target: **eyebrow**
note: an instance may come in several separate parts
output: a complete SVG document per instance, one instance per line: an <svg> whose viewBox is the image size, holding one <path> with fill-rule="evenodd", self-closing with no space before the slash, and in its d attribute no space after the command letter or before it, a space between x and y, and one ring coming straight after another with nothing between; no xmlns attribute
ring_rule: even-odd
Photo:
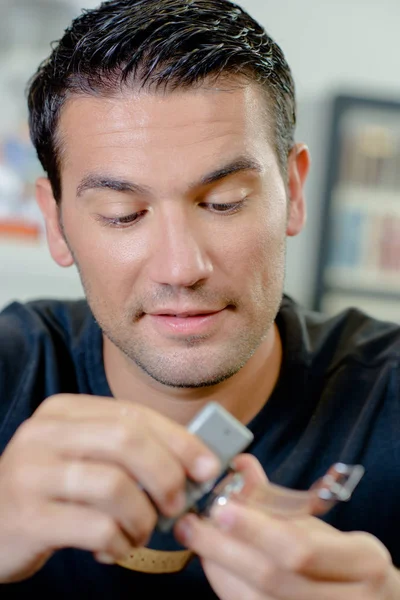
<svg viewBox="0 0 400 600"><path fill-rule="evenodd" d="M190 187L197 187L199 184L203 186L211 184L223 179L231 175L246 171L254 171L258 173L262 173L263 169L262 165L254 159L249 157L241 157L203 177L199 182Z"/></svg>
<svg viewBox="0 0 400 600"><path fill-rule="evenodd" d="M77 188L77 197L81 197L86 191L93 189L109 189L117 192L130 193L134 193L140 195L148 195L151 193L148 187L124 180L106 176L99 176L94 174L90 174L83 177Z"/></svg>
<svg viewBox="0 0 400 600"><path fill-rule="evenodd" d="M77 188L77 197L81 197L86 191L93 189L109 189L117 192L128 193L133 193L139 195L151 195L151 188L122 179L94 174L88 174L82 179ZM239 157L230 163L204 176L200 180L189 185L189 190L201 186L206 186L238 173L246 171L253 171L259 173L263 173L263 166L256 160L249 157Z"/></svg>

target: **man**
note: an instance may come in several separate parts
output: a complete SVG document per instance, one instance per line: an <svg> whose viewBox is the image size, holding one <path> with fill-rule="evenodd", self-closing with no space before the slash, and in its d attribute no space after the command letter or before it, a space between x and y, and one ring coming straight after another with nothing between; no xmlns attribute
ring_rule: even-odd
<svg viewBox="0 0 400 600"><path fill-rule="evenodd" d="M153 598L170 593L176 598L197 597L230 600L399 599L400 548L396 515L399 504L398 417L399 329L393 325L376 322L354 310L330 320L303 311L285 296L282 300L286 236L299 234L305 221L303 189L310 162L307 146L294 142L295 104L293 79L281 50L250 16L226 0L112 0L76 19L31 81L29 96L31 136L48 177L37 181L37 199L45 218L50 253L61 267L77 264L88 301L15 303L0 315L1 431L0 492L0 576L2 599L36 591L59 598ZM176 516L183 506L185 477L204 482L219 473L218 460L184 426L209 400L217 401L251 429L255 438L247 453L238 457L235 466L254 482L269 480L291 488L307 490L334 462L361 463L367 470L351 502L336 506L323 518L278 519L257 508L231 501L204 519L192 514L180 519L171 535L155 530L157 515Z"/></svg>

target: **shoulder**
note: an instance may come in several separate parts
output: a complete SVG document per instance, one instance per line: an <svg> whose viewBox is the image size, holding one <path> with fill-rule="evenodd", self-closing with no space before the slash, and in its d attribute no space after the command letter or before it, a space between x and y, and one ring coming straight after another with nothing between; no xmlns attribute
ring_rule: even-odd
<svg viewBox="0 0 400 600"><path fill-rule="evenodd" d="M66 369L68 363L85 332L89 321L94 320L85 300L71 301L39 300L23 304L15 302L6 307L0 314L0 387L4 390L4 385L11 382L23 381L31 371L47 368L54 369L57 364L64 365Z"/></svg>
<svg viewBox="0 0 400 600"><path fill-rule="evenodd" d="M388 361L395 362L400 362L400 326L396 323L379 320L370 316L357 308L350 308L341 312L334 316L328 316L302 308L289 298L285 297L282 303L279 315L286 329L286 334L290 335L289 328L293 332L307 362L313 362L323 356L329 363L330 367L334 368L345 362L351 361L366 366L377 366Z"/></svg>
<svg viewBox="0 0 400 600"><path fill-rule="evenodd" d="M85 300L70 301L44 300L38 300L22 304L15 302L6 307L0 314L0 359L10 352L20 351L37 343L44 343L51 338L73 342L74 338L78 338L91 315L90 310Z"/></svg>
<svg viewBox="0 0 400 600"><path fill-rule="evenodd" d="M23 304L14 302L0 313L0 453L21 423L30 416L35 409L46 397L62 392L74 393L77 388L76 379L76 363L75 359L89 323L94 320L85 301L66 301L42 300Z"/></svg>

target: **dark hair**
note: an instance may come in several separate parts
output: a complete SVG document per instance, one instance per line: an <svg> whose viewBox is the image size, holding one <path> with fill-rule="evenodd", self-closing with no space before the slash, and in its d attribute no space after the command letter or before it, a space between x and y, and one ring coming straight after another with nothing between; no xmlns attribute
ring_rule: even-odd
<svg viewBox="0 0 400 600"><path fill-rule="evenodd" d="M201 84L207 78L217 78L222 75L237 75L258 83L266 90L275 123L275 144L281 168L285 171L288 153L293 144L296 115L294 82L288 65L280 48L267 34L263 28L240 7L226 0L111 0L101 4L98 8L84 11L75 19L30 81L28 92L29 124L31 137L40 161L50 180L56 201L61 200L61 160L57 129L61 109L71 94L103 95L116 93L121 85L155 86L170 90Z"/></svg>

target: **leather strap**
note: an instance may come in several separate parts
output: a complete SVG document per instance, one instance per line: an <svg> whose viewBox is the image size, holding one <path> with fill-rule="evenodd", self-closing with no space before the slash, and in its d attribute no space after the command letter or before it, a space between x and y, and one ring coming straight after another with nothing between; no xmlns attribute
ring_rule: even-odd
<svg viewBox="0 0 400 600"><path fill-rule="evenodd" d="M132 550L129 556L125 559L116 563L121 567L140 572L147 573L158 574L175 573L183 570L194 555L190 550L174 551L161 551L143 547Z"/></svg>

